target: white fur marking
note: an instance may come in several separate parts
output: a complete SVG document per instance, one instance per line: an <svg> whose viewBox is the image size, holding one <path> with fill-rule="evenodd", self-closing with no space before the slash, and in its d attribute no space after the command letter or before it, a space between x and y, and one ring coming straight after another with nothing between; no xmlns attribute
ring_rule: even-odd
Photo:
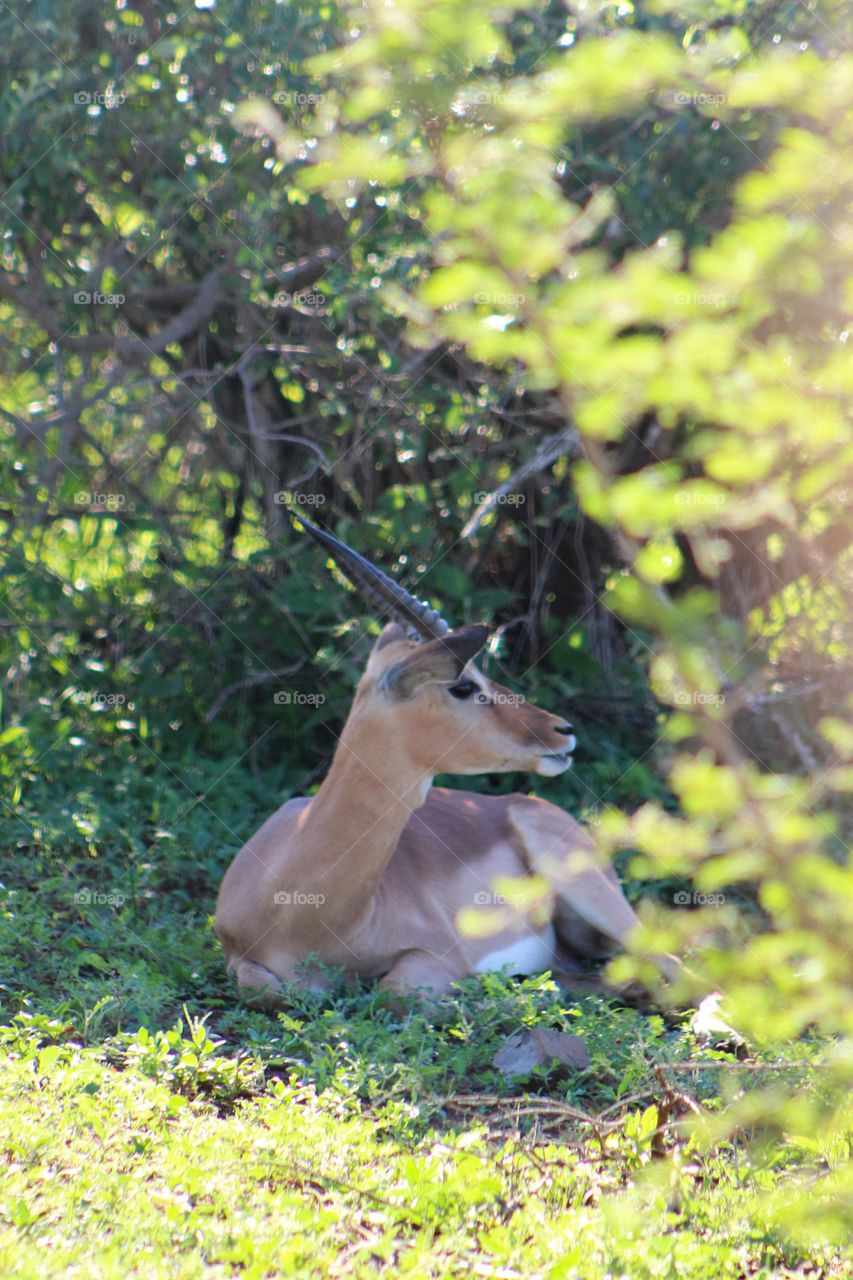
<svg viewBox="0 0 853 1280"><path fill-rule="evenodd" d="M542 934L520 938L508 946L487 954L475 966L475 972L489 972L508 967L511 973L526 975L540 973L554 966L556 939L553 926L549 926Z"/></svg>

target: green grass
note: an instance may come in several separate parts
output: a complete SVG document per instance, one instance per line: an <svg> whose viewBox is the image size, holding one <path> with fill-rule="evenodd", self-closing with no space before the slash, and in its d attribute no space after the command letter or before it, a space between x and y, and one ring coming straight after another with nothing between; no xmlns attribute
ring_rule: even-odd
<svg viewBox="0 0 853 1280"><path fill-rule="evenodd" d="M712 1119L721 1107L721 1079L743 1090L777 1074L811 1097L822 1089L821 1045L776 1046L746 1065L696 1044L687 1026L590 996L576 1000L543 977L522 982L491 975L467 982L431 1013L414 1001L403 1014L374 988L335 982L329 995L295 994L285 1010L255 1009L237 999L209 922L218 881L237 843L273 805L277 783L237 764L222 788L206 789L229 765L156 763L144 752L87 758L61 745L49 754L50 775L31 763L20 795L5 795L4 868L0 915L0 1152L0 1274L23 1278L366 1276L604 1277L843 1276L853 1264L837 1221L797 1220L772 1197L806 1177L822 1187L845 1156L780 1132L700 1141L687 1124L696 1107ZM584 1036L592 1062L587 1071L507 1081L491 1063L507 1034L538 1024ZM186 786L206 797L194 806Z"/></svg>
<svg viewBox="0 0 853 1280"><path fill-rule="evenodd" d="M422 1013L399 1020L371 993L308 1004L281 1019L235 1010L251 1050L215 1043L203 1022L188 1018L169 1032L127 1034L84 1048L66 1023L24 1013L5 1034L0 1104L5 1169L0 1209L0 1268L5 1276L153 1277L410 1274L416 1276L688 1276L795 1275L807 1259L824 1274L845 1274L841 1254L792 1247L759 1202L763 1170L727 1147L705 1158L682 1147L677 1161L671 1135L656 1146L657 1109L634 1097L605 1109L602 1102L630 1086L661 1093L648 1076L651 1057L664 1061L685 1047L658 1026L600 1004L563 1009L546 983L512 985L493 980L491 989L470 990L446 1007L444 1022L435 1033ZM491 1076L487 1058L500 1023L512 1017L570 1022L594 1041L593 1067L584 1083L539 1082L524 1101ZM599 1137L566 1099L596 1100Z"/></svg>

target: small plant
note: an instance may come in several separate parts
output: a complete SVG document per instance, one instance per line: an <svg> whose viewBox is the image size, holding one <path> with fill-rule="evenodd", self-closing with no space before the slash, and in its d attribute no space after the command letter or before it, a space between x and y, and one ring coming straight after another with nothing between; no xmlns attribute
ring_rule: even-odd
<svg viewBox="0 0 853 1280"><path fill-rule="evenodd" d="M209 1015L194 1019L184 1007L184 1019L168 1030L159 1030L152 1033L142 1026L135 1035L117 1036L109 1042L106 1051L110 1060L136 1067L144 1074L165 1083L172 1090L190 1097L205 1096L221 1102L230 1102L239 1096L252 1095L264 1084L263 1067L256 1059L243 1052L228 1057L219 1052L225 1042L211 1038L206 1024Z"/></svg>

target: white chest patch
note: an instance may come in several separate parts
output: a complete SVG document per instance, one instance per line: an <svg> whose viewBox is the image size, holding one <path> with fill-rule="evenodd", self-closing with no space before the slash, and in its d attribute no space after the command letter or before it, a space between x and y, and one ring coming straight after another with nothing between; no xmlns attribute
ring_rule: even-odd
<svg viewBox="0 0 853 1280"><path fill-rule="evenodd" d="M491 972L507 967L511 974L529 975L539 973L553 968L556 939L553 926L549 926L542 934L522 937L508 946L489 953L477 962L475 972Z"/></svg>

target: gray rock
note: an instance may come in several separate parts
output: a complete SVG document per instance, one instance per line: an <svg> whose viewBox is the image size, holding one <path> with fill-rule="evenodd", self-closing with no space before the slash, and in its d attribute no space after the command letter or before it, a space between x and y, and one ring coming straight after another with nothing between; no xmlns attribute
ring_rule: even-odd
<svg viewBox="0 0 853 1280"><path fill-rule="evenodd" d="M563 1073L583 1070L590 1066L590 1058L585 1042L581 1037L543 1028L517 1032L507 1038L493 1058L493 1066L505 1076L529 1077L536 1067L551 1067L556 1059Z"/></svg>

